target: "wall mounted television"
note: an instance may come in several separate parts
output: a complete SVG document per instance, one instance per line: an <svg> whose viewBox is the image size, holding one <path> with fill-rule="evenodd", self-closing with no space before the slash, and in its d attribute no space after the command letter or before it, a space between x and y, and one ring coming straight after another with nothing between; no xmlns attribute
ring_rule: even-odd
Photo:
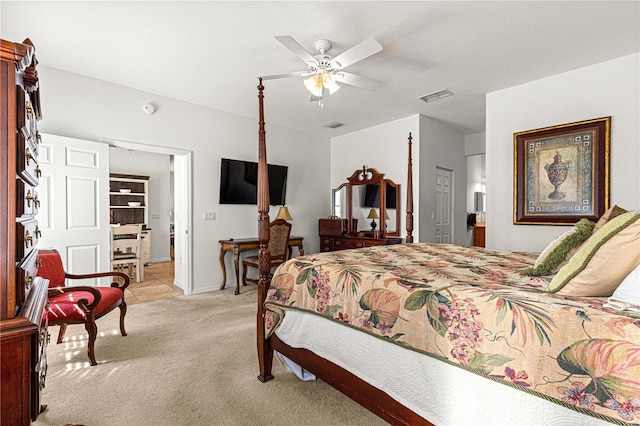
<svg viewBox="0 0 640 426"><path fill-rule="evenodd" d="M219 204L257 204L257 186L258 164L254 162L222 158L221 165L220 181ZM286 200L286 188L288 167L280 165L268 164L270 205L284 205Z"/></svg>
<svg viewBox="0 0 640 426"><path fill-rule="evenodd" d="M380 208L380 193L378 184L367 184L364 193L362 206L368 208ZM386 204L385 209L395 209L396 197L396 188L388 184L386 186Z"/></svg>

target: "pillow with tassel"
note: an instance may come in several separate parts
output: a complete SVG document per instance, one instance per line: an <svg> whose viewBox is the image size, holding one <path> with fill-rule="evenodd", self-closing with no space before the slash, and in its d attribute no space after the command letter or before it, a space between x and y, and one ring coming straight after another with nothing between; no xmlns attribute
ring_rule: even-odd
<svg viewBox="0 0 640 426"><path fill-rule="evenodd" d="M592 234L595 224L587 219L581 219L574 228L564 233L551 242L541 253L535 262L533 268L528 268L523 271L524 275L539 276L545 276L557 273L561 267L565 265L571 257Z"/></svg>

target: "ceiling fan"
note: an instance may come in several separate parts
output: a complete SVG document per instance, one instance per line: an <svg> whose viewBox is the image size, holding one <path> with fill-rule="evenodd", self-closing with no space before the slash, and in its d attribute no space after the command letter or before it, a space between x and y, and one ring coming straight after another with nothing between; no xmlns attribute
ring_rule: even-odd
<svg viewBox="0 0 640 426"><path fill-rule="evenodd" d="M333 58L327 53L332 47L332 41L325 39L317 39L313 45L318 52L315 56L310 53L291 36L275 36L276 39L307 64L308 70L267 76L262 76L263 80L291 77L308 77L303 83L311 95L310 102L317 101L322 107L322 100L326 90L331 94L335 93L340 87L337 83L341 83L371 90L377 89L382 83L377 80L342 71L343 69L361 60L380 52L383 48L375 39L369 38Z"/></svg>

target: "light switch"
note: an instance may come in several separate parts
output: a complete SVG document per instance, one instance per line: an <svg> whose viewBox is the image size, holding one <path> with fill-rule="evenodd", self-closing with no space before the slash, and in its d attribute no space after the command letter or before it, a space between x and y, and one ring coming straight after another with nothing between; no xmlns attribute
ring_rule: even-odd
<svg viewBox="0 0 640 426"><path fill-rule="evenodd" d="M203 212L203 220L207 221L211 220L215 220L215 212Z"/></svg>

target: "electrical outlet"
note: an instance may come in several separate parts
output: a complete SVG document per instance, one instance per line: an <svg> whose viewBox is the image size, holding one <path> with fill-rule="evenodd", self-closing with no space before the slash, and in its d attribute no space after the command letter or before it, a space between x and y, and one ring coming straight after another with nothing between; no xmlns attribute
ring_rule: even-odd
<svg viewBox="0 0 640 426"><path fill-rule="evenodd" d="M152 213L151 215L151 219L160 219L160 214L158 213Z"/></svg>
<svg viewBox="0 0 640 426"><path fill-rule="evenodd" d="M203 220L207 221L211 220L215 220L215 212L203 212Z"/></svg>

